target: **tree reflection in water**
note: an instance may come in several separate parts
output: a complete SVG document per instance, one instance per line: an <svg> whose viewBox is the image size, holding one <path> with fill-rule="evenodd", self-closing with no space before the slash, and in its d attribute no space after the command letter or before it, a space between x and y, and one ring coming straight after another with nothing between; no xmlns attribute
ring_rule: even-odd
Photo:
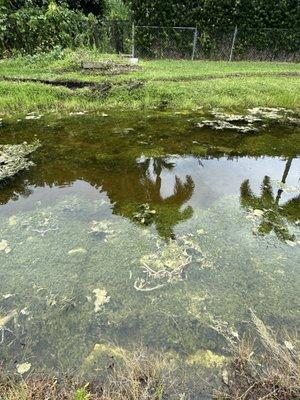
<svg viewBox="0 0 300 400"><path fill-rule="evenodd" d="M168 178L163 181L163 172L172 170L176 165L167 158L159 157L150 158L122 162L120 161L95 167L87 165L83 169L81 164L72 164L67 160L59 166L55 163L42 165L38 171L32 170L25 174L18 175L1 190L0 204L5 204L11 200L17 200L21 197L26 198L33 194L34 188L50 187L67 187L78 181L88 182L92 187L106 194L112 205L113 214L120 215L130 219L135 222L134 216L140 205L147 203L152 209L156 210L154 221L158 234L165 238L174 238L174 227L181 221L189 219L193 214L193 210L190 206L183 208L184 204L191 198L194 191L194 183L190 175L183 180L173 175L171 184ZM161 192L163 188L170 189L170 184L173 194L165 198Z"/></svg>
<svg viewBox="0 0 300 400"><path fill-rule="evenodd" d="M300 218L300 196L291 199L283 204L279 204L280 202L283 191L282 186L278 191L275 198L273 191L270 177L265 176L261 188L261 196L255 196L251 189L249 179L243 182L240 189L240 195L241 205L246 208L252 207L251 208L263 211L262 220L258 228L257 233L264 235L268 234L273 231L280 240L286 240L295 241L295 236L288 231L287 221L294 223ZM293 158L289 158L286 163L286 165L281 182L284 185L289 174Z"/></svg>
<svg viewBox="0 0 300 400"><path fill-rule="evenodd" d="M136 172L129 181L131 197L121 200L116 198L116 192L114 188L111 192L104 183L103 187L112 202L114 203L113 212L117 214L122 215L134 220L134 215L140 205L146 202L150 207L156 211L154 222L158 233L161 237L168 238L175 238L174 227L180 222L189 219L193 214L193 208L189 206L183 209L184 204L192 197L195 185L191 177L187 175L185 181L176 176L172 195L165 197L162 194L162 174L164 170L171 171L176 165L165 158L146 158L138 162Z"/></svg>

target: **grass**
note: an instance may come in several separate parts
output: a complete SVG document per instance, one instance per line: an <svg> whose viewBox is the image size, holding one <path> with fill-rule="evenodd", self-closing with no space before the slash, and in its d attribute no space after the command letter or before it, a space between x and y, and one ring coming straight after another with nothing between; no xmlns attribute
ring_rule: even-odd
<svg viewBox="0 0 300 400"><path fill-rule="evenodd" d="M241 110L254 106L285 107L300 112L300 79L300 66L294 63L246 62L180 61L176 60L142 61L138 70L124 71L87 72L80 69L83 60L103 61L108 59L118 64L126 62L116 55L104 55L90 50L80 49L76 51L66 50L32 56L25 56L2 60L0 64L0 95L0 112L5 114L18 113L54 111L64 112L113 108L131 109L152 108L184 109L189 110L201 107L205 109L216 107L226 110ZM72 90L62 86L53 86L32 82L19 83L3 79L16 78L87 82L98 84L108 83L111 87L105 91L87 88Z"/></svg>
<svg viewBox="0 0 300 400"><path fill-rule="evenodd" d="M164 400L166 391L170 392L174 382L169 371L170 369L162 356L151 354L148 351L140 350L128 356L124 356L122 366L116 366L104 382L96 380L89 383L84 383L67 378L52 378L40 375L34 375L25 380L21 379L10 379L0 374L0 398L4 400L115 400ZM176 398L180 400L180 396Z"/></svg>
<svg viewBox="0 0 300 400"><path fill-rule="evenodd" d="M226 371L226 374L223 373L224 387L215 394L215 400L299 400L300 396L300 354L295 345L300 343L296 339L279 341L272 330L268 327L252 312L252 319L257 331L260 341L260 345L265 350L257 355L255 351L253 343L246 340L241 340L237 347L233 358Z"/></svg>
<svg viewBox="0 0 300 400"><path fill-rule="evenodd" d="M186 381L176 373L177 367L165 357L148 350L139 350L135 352L122 354L121 363L112 357L110 371L105 378L92 381L88 383L80 382L68 377L53 378L41 375L31 375L27 379L17 378L8 378L0 370L0 398L6 400L146 400L182 400L190 398L202 398L200 394L203 383L199 382L198 391L190 396L190 380ZM266 326L252 311L252 320L257 331L257 338L259 343L235 337L235 344L228 336L228 350L233 354L220 372L223 382L214 393L212 399L220 400L298 400L300 396L300 360L297 339L279 340L271 329ZM193 377L197 382L197 374ZM225 339L228 332L224 332Z"/></svg>

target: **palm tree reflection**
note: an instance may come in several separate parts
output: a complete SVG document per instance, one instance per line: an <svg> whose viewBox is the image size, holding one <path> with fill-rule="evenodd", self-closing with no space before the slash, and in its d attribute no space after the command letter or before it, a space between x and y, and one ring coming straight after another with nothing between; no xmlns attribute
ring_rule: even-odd
<svg viewBox="0 0 300 400"><path fill-rule="evenodd" d="M289 233L287 221L294 223L300 218L300 195L280 205L280 202L283 191L282 186L278 191L276 197L273 193L270 177L265 176L261 189L261 196L255 196L251 189L249 180L245 180L242 184L240 189L241 197L241 205L246 208L252 207L251 208L260 210L263 212L262 216L262 220L258 228L258 233L264 235L271 233L273 231L279 239L292 241L295 240L295 236ZM285 183L291 167L293 158L288 158L281 182L283 186Z"/></svg>
<svg viewBox="0 0 300 400"><path fill-rule="evenodd" d="M130 182L131 190L131 197L125 201L120 201L110 192L103 186L114 205L113 209L114 213L125 216L132 219L140 204L145 203L149 204L151 208L156 211L154 223L160 236L167 238L174 238L174 227L180 222L189 219L193 214L193 210L191 206L183 208L184 204L192 197L195 186L191 176L186 176L184 181L176 176L172 195L165 197L161 194L162 188L162 174L164 170L171 171L176 165L165 158L148 158L139 162L136 169L137 176L131 176Z"/></svg>

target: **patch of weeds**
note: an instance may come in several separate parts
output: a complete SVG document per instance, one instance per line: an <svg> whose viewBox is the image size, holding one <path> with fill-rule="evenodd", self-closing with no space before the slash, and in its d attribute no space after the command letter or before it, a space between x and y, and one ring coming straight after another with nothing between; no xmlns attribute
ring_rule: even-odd
<svg viewBox="0 0 300 400"><path fill-rule="evenodd" d="M297 340L293 341L289 338L286 340L279 340L271 329L251 311L252 315L252 320L258 334L260 342L260 346L264 351L255 349L253 344L248 340L242 339L236 346L234 357L228 366L222 371L223 387L219 391L215 392L214 400L234 400L238 399L251 400L296 400L300 398L300 360Z"/></svg>
<svg viewBox="0 0 300 400"><path fill-rule="evenodd" d="M91 398L91 396L86 389L86 387L82 388L80 388L76 390L74 396L74 400L87 400Z"/></svg>
<svg viewBox="0 0 300 400"><path fill-rule="evenodd" d="M9 378L1 371L0 376L0 398L8 400L17 400L21 399L32 400L37 399L60 400L142 400L161 400L164 398L170 398L170 394L175 385L174 372L165 358L156 354L151 353L146 350L139 350L133 353L123 355L121 363L114 364L112 359L112 365L110 371L102 382L95 380L85 384L69 377L64 376L59 379L41 375L33 374L26 379L17 377Z"/></svg>

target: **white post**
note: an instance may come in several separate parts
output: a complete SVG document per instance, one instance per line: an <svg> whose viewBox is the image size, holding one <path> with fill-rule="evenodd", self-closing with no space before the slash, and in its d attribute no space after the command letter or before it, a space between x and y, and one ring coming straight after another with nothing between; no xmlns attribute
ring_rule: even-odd
<svg viewBox="0 0 300 400"><path fill-rule="evenodd" d="M197 28L195 28L194 35L193 47L192 56L192 62L195 58L196 52L197 42L198 36L198 32Z"/></svg>
<svg viewBox="0 0 300 400"><path fill-rule="evenodd" d="M135 25L133 22L132 27L132 58L135 58Z"/></svg>
<svg viewBox="0 0 300 400"><path fill-rule="evenodd" d="M232 44L231 49L229 61L231 62L233 58L233 54L234 52L236 39L238 31L238 27L236 25L234 32Z"/></svg>

